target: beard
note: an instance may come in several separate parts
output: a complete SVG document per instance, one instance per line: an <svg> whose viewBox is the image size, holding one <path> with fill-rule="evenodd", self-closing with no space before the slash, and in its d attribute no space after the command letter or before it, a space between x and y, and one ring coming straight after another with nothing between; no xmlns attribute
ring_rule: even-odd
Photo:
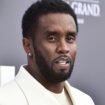
<svg viewBox="0 0 105 105"><path fill-rule="evenodd" d="M53 62L54 62L53 60L50 66L49 63L39 50L36 48L38 47L34 47L35 57L37 66L38 66L40 72L45 79L49 82L55 84L62 82L68 79L71 75L73 70L74 63L69 57L70 65L68 72L56 72L56 70L54 70L53 66Z"/></svg>

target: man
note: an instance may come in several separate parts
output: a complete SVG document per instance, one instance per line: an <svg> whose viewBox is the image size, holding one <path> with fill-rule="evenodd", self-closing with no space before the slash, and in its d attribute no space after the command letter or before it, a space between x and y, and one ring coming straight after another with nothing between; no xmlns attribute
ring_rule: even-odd
<svg viewBox="0 0 105 105"><path fill-rule="evenodd" d="M21 66L21 67L15 79L11 82L5 86L0 89L0 105L94 105L93 101L92 100L89 96L82 92L76 89L69 85L70 84L66 81L70 76L72 72L76 54L76 41L77 37L78 29L77 19L75 14L71 7L63 1L59 0L40 0L30 6L23 16L22 24L23 36L23 44L26 54L27 52L28 63L27 65Z"/></svg>

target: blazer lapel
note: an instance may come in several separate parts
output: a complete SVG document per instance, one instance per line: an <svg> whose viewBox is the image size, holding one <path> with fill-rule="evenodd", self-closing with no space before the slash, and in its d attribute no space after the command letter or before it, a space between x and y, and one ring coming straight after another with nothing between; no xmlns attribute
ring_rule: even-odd
<svg viewBox="0 0 105 105"><path fill-rule="evenodd" d="M70 85L66 80L65 84L65 88L67 91L71 99L73 105L76 105L76 103L73 95L71 91L71 86Z"/></svg>
<svg viewBox="0 0 105 105"><path fill-rule="evenodd" d="M19 71L19 72L16 77L16 81L18 84L26 99L29 105L60 105L54 96L45 88L36 80L22 67L21 67Z"/></svg>

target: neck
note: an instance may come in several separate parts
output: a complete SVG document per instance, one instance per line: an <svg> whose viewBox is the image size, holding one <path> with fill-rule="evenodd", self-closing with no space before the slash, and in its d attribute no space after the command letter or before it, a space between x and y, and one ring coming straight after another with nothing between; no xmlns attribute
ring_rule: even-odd
<svg viewBox="0 0 105 105"><path fill-rule="evenodd" d="M32 68L34 67L32 67L28 65L29 66L26 66L27 71L39 82L47 89L50 91L55 92L53 93L58 93L62 92L62 91L64 87L64 80L63 82L55 83L57 84L53 83L52 83L45 79L41 74L42 73L37 72L40 71Z"/></svg>
<svg viewBox="0 0 105 105"><path fill-rule="evenodd" d="M61 93L64 87L64 82L62 82L55 84L51 84L51 83L46 85L46 88L51 91L55 93Z"/></svg>

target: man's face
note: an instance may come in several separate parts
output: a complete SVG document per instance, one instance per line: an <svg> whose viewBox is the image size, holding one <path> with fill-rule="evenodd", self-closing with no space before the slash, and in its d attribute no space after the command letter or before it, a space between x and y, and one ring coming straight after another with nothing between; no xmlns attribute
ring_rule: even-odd
<svg viewBox="0 0 105 105"><path fill-rule="evenodd" d="M35 61L40 72L43 77L48 81L52 83L58 83L63 81L69 78L70 75L72 71L76 54L76 26L73 18L69 14L53 13L51 14L44 15L39 18L39 22L37 30L35 34L35 39L33 44L35 56Z"/></svg>

